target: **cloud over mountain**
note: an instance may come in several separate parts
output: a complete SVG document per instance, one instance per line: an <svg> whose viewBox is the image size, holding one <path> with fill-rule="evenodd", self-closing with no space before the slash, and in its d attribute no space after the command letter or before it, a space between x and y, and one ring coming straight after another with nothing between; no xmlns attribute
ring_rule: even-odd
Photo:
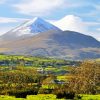
<svg viewBox="0 0 100 100"><path fill-rule="evenodd" d="M14 23L27 20L29 19L19 18L14 18L4 17L0 17L0 24L3 23Z"/></svg>
<svg viewBox="0 0 100 100"><path fill-rule="evenodd" d="M68 15L63 18L57 21L56 21L52 23L61 29L65 31L65 30L69 30L79 32L86 33L88 30L88 28L86 24L80 17L72 15Z"/></svg>
<svg viewBox="0 0 100 100"><path fill-rule="evenodd" d="M93 36L94 37L98 40L100 41L100 33L99 35L100 31L99 29L98 31L98 27L96 30L95 26L96 28L99 24L100 26L100 22L92 22L84 21L81 17L73 15L66 15L66 16L60 19L61 20L57 20L51 21L53 20L49 21L56 26L64 31L67 30L79 32L84 34Z"/></svg>
<svg viewBox="0 0 100 100"><path fill-rule="evenodd" d="M40 15L44 15L44 13L47 14L51 11L53 11L58 8L62 8L60 7L64 6L65 2L65 0L21 0L23 1L19 3L14 5L13 7L15 7L18 11L19 12L25 14L39 16Z"/></svg>

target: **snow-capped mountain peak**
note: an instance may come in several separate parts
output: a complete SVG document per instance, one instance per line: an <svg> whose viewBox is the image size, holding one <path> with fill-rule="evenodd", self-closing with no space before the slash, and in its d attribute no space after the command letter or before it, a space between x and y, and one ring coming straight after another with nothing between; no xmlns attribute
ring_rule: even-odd
<svg viewBox="0 0 100 100"><path fill-rule="evenodd" d="M35 35L40 33L45 32L50 30L59 31L60 29L50 23L49 22L42 19L38 17L36 17L32 19L25 22L21 25L17 27L14 29L13 29L2 36L5 38L6 37L9 39L10 36L11 38L23 36L23 37L28 36Z"/></svg>
<svg viewBox="0 0 100 100"><path fill-rule="evenodd" d="M20 31L21 32L20 36L22 33L25 34L29 33L32 34L43 32L50 30L59 30L57 27L42 19L38 17L35 17L35 18L26 22L20 26L11 31L14 32ZM27 33L27 31L28 31L28 32ZM25 32L26 33L24 33L24 32Z"/></svg>
<svg viewBox="0 0 100 100"><path fill-rule="evenodd" d="M30 25L36 22L36 21L43 20L41 18L37 17L36 17L32 19L27 21L21 25L23 26L21 27L25 27Z"/></svg>

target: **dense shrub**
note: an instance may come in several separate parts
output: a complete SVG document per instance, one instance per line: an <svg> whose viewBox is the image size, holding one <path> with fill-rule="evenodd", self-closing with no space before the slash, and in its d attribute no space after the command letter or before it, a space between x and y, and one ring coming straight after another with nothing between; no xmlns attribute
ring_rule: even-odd
<svg viewBox="0 0 100 100"><path fill-rule="evenodd" d="M71 74L73 77L69 80L68 87L69 85L69 90L74 92L78 94L98 94L100 91L99 92L100 86L100 64L99 64L95 62L90 61L90 62L88 61L83 62L79 67L77 67L73 68L73 70Z"/></svg>

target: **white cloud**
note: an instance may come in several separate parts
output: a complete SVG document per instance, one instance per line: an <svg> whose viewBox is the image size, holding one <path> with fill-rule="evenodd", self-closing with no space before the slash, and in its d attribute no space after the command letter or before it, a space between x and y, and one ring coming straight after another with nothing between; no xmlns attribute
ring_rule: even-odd
<svg viewBox="0 0 100 100"><path fill-rule="evenodd" d="M65 31L66 30L74 31L82 33L88 35L95 37L96 39L100 41L100 35L99 31L100 29L98 29L98 32L95 28L94 31L91 31L91 28L96 26L100 25L100 23L98 22L86 22L84 21L79 17L72 15L68 15L63 18L57 21L50 21L50 22L61 29Z"/></svg>
<svg viewBox="0 0 100 100"><path fill-rule="evenodd" d="M65 5L65 1L67 0L21 0L23 1L18 4L13 5L13 7L15 7L16 8L18 12L25 14L36 16L49 14L50 12L59 9L57 8L61 8Z"/></svg>
<svg viewBox="0 0 100 100"><path fill-rule="evenodd" d="M5 23L16 23L22 21L28 20L29 19L17 18L12 18L4 17L0 17L0 24Z"/></svg>
<svg viewBox="0 0 100 100"><path fill-rule="evenodd" d="M68 8L75 9L73 8L84 7L90 5L90 1L89 3L85 1L86 2L82 1L76 2L76 0L20 0L19 3L13 5L13 6L16 10L18 12L22 14L25 14L35 16L45 16L45 15L53 13L54 11L58 11L62 9L62 8L66 8L62 10L64 10Z"/></svg>
<svg viewBox="0 0 100 100"><path fill-rule="evenodd" d="M99 17L100 11L100 3L98 1L98 4L96 4L92 3L92 5L90 2L89 6L95 9L91 10L90 11L90 12L83 14L84 16L93 17Z"/></svg>
<svg viewBox="0 0 100 100"><path fill-rule="evenodd" d="M83 20L79 17L72 15L68 15L66 16L60 20L59 20L55 22L52 23L61 29L64 30L69 30L78 32L85 33L88 31L87 24L83 22L85 21L81 21Z"/></svg>
<svg viewBox="0 0 100 100"><path fill-rule="evenodd" d="M63 30L69 30L79 32L84 34L93 36L100 41L100 28L95 28L97 27L96 26L98 27L100 24L100 22L87 22L82 20L81 17L79 17L72 15L69 15L65 16L65 17L61 19L56 21L55 20L49 21L52 23L57 26ZM12 18L0 17L0 26L1 24L0 29L0 35L1 35L14 28L27 20L30 20L28 19L16 18ZM94 30L91 30L91 28L94 28ZM9 26L7 25L5 24L9 24ZM16 23L15 24L15 25L12 24Z"/></svg>
<svg viewBox="0 0 100 100"><path fill-rule="evenodd" d="M0 4L6 3L5 2L6 0L0 0Z"/></svg>
<svg viewBox="0 0 100 100"><path fill-rule="evenodd" d="M96 28L98 29L96 30L100 32L100 28Z"/></svg>
<svg viewBox="0 0 100 100"><path fill-rule="evenodd" d="M4 27L0 27L0 36L9 31L13 28L15 27L13 26L8 26L10 27L6 26Z"/></svg>
<svg viewBox="0 0 100 100"><path fill-rule="evenodd" d="M24 22L30 19L18 18L12 18L4 17L0 17L0 36L12 29L16 27L16 25L19 25Z"/></svg>
<svg viewBox="0 0 100 100"><path fill-rule="evenodd" d="M100 40L100 31L94 31L96 32L91 32L90 35L97 39L99 42Z"/></svg>
<svg viewBox="0 0 100 100"><path fill-rule="evenodd" d="M96 26L100 25L100 22L84 22L89 26Z"/></svg>
<svg viewBox="0 0 100 100"><path fill-rule="evenodd" d="M94 4L95 9L99 11L100 11L100 3L95 5Z"/></svg>

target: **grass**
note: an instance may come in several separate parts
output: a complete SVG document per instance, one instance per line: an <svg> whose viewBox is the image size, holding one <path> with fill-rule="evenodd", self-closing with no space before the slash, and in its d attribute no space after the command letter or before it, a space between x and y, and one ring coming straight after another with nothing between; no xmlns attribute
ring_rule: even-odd
<svg viewBox="0 0 100 100"><path fill-rule="evenodd" d="M71 78L73 77L70 75L58 75L57 78L57 80L61 80L66 81Z"/></svg>
<svg viewBox="0 0 100 100"><path fill-rule="evenodd" d="M2 96L4 95L0 96L0 100L26 100L22 98L16 98L13 96Z"/></svg>
<svg viewBox="0 0 100 100"><path fill-rule="evenodd" d="M100 100L100 94L98 95L88 95L82 94L84 95L79 95L82 96L81 100Z"/></svg>
<svg viewBox="0 0 100 100"><path fill-rule="evenodd" d="M0 100L66 100L64 99L56 99L56 95L50 94L40 94L36 95L29 95L25 98L16 98L12 96L0 96Z"/></svg>

